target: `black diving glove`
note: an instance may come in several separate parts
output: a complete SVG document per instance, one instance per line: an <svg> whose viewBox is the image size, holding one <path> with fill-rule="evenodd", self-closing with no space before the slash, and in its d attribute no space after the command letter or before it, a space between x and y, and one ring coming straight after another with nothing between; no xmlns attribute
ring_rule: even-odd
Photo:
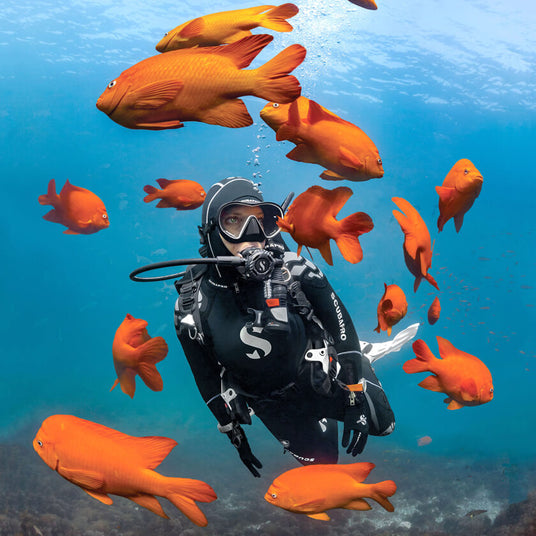
<svg viewBox="0 0 536 536"><path fill-rule="evenodd" d="M342 447L347 448L346 452L355 456L363 451L367 441L369 432L369 424L370 412L363 392L350 390L346 400L346 404L344 418L344 426L342 440Z"/></svg>
<svg viewBox="0 0 536 536"><path fill-rule="evenodd" d="M238 423L233 421L231 430L227 434L232 443L236 448L241 460L248 469L253 475L255 477L260 477L260 473L255 468L262 468L262 463L253 455L244 431Z"/></svg>

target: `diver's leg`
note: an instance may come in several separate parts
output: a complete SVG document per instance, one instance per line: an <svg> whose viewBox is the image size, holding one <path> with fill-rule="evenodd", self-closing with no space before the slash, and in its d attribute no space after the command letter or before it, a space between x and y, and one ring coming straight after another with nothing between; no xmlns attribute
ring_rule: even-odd
<svg viewBox="0 0 536 536"><path fill-rule="evenodd" d="M291 453L298 461L304 465L323 463L337 463L338 457L338 435L337 422L332 419L320 419L305 411L307 405L303 406L303 401L294 399L283 401L255 401L249 402L256 414L263 422L268 429L287 451Z"/></svg>
<svg viewBox="0 0 536 536"><path fill-rule="evenodd" d="M369 360L365 358L362 361L362 372L364 380L363 390L370 409L371 417L369 424L370 428L369 433L372 435L381 436L390 434L394 430L395 424L395 418L384 391L371 366Z"/></svg>

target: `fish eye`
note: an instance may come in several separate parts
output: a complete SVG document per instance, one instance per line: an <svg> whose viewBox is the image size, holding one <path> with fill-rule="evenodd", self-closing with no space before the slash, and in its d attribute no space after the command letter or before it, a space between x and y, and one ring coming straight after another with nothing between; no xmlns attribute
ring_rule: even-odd
<svg viewBox="0 0 536 536"><path fill-rule="evenodd" d="M102 214L102 218L105 219L109 218L108 217L107 214Z"/></svg>
<svg viewBox="0 0 536 536"><path fill-rule="evenodd" d="M490 388L490 393L491 395L494 391L494 389L492 388Z"/></svg>
<svg viewBox="0 0 536 536"><path fill-rule="evenodd" d="M168 32L166 32L163 37L167 37L168 36Z"/></svg>
<svg viewBox="0 0 536 536"><path fill-rule="evenodd" d="M276 497L277 499L277 494L275 493L273 493L272 492L271 497L275 499Z"/></svg>
<svg viewBox="0 0 536 536"><path fill-rule="evenodd" d="M114 87L118 81L114 80L112 81L108 84L108 88L110 89Z"/></svg>
<svg viewBox="0 0 536 536"><path fill-rule="evenodd" d="M41 440L37 440L37 444L41 447L43 446L43 442Z"/></svg>
<svg viewBox="0 0 536 536"><path fill-rule="evenodd" d="M466 175L470 172L469 171L468 169L464 169L464 175Z"/></svg>
<svg viewBox="0 0 536 536"><path fill-rule="evenodd" d="M279 103L273 103L273 107L276 108L278 108L280 106Z"/></svg>
<svg viewBox="0 0 536 536"><path fill-rule="evenodd" d="M381 158L378 158L377 161L378 165L382 165L382 161Z"/></svg>

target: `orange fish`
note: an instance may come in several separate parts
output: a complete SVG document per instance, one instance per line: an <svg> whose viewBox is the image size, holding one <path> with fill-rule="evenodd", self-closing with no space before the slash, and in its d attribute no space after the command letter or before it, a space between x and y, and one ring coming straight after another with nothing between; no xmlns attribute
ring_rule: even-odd
<svg viewBox="0 0 536 536"><path fill-rule="evenodd" d="M80 487L91 496L109 506L113 503L110 494L124 497L162 517L168 518L155 496L165 497L194 523L199 526L206 526L208 522L205 516L194 501L211 502L217 498L213 488L203 481L186 478L175 478L163 476L154 470L177 444L173 439L157 436L133 437L99 424L70 415L53 415L44 420L33 441L33 447L46 464L64 478Z"/></svg>
<svg viewBox="0 0 536 536"><path fill-rule="evenodd" d="M197 208L203 204L206 194L202 186L195 181L183 179L171 180L162 178L156 180L162 189L158 189L150 185L144 186L144 191L148 194L143 200L148 203L156 199L162 199L156 206L159 208L175 208L178 210L191 210Z"/></svg>
<svg viewBox="0 0 536 536"><path fill-rule="evenodd" d="M471 161L467 159L462 159L456 162L444 179L442 186L436 186L436 190L439 196L439 207L440 215L437 222L439 232L441 232L445 223L450 219L454 218L455 229L458 233L462 226L465 213L469 210L480 193L483 182L483 178L481 174Z"/></svg>
<svg viewBox="0 0 536 536"><path fill-rule="evenodd" d="M428 321L430 325L432 325L436 323L440 317L440 315L441 307L439 298L436 296L431 305L428 311Z"/></svg>
<svg viewBox="0 0 536 536"><path fill-rule="evenodd" d="M394 507L387 498L393 495L396 491L396 484L391 480L384 481L373 484L362 484L375 466L373 463L356 463L352 464L323 464L303 466L288 471L282 474L273 481L264 497L270 503L281 508L295 513L304 514L314 519L330 521L330 519L325 510L339 508L364 511L372 508L363 498L372 498L389 512L394 512Z"/></svg>
<svg viewBox="0 0 536 536"><path fill-rule="evenodd" d="M417 444L418 442L418 446L425 446L431 443L432 442L432 438L429 436L424 436L420 438L419 437Z"/></svg>
<svg viewBox="0 0 536 536"><path fill-rule="evenodd" d="M377 311L378 325L374 330L380 334L380 330L387 331L388 336L391 336L392 326L396 325L406 314L408 306L405 294L397 284L388 285L384 283L385 289L384 293L378 305Z"/></svg>
<svg viewBox="0 0 536 536"><path fill-rule="evenodd" d="M285 156L296 161L317 164L327 168L319 177L326 180L339 180L364 181L374 178L382 178L384 171L378 150L370 138L357 126L341 118L315 102L304 97L300 97L290 104L283 104L279 101L267 103L260 113L261 117L276 133L277 141L288 140L297 145Z"/></svg>
<svg viewBox="0 0 536 536"><path fill-rule="evenodd" d="M331 191L315 185L309 188L295 199L282 220L278 219L277 225L284 231L289 232L298 245L297 253L300 254L302 246L317 248L328 265L333 265L332 255L329 241L334 238L344 258L349 262L354 264L360 262L363 256L362 249L358 237L362 234L373 230L373 221L367 214L360 212L352 214L339 221L335 217L353 193L351 189L346 187L338 187Z"/></svg>
<svg viewBox="0 0 536 536"><path fill-rule="evenodd" d="M288 74L302 62L306 53L305 47L296 44L289 46L265 64L253 70L243 70L274 37L261 34L244 38L237 42L224 46L177 50L147 58L131 67L110 83L97 102L97 107L116 122L128 128L156 130L183 127L182 121L195 121L235 128L250 126L253 122L243 101L236 97L247 95L252 95L268 100L276 100L287 103L295 99L301 94L301 86L296 78Z"/></svg>
<svg viewBox="0 0 536 536"><path fill-rule="evenodd" d="M290 2L279 6L266 5L211 14L196 18L180 25L165 34L155 48L160 52L167 52L172 50L195 47L202 47L233 43L252 34L250 30L259 26L281 32L289 32L294 28L285 20L294 16L299 12L299 8Z"/></svg>
<svg viewBox="0 0 536 536"><path fill-rule="evenodd" d="M63 234L92 234L109 227L109 220L104 203L96 194L86 189L70 184L68 179L58 196L56 192L55 180L51 179L48 185L48 193L37 197L40 205L51 205L55 207L42 217L48 221L61 224L67 227Z"/></svg>
<svg viewBox="0 0 536 536"><path fill-rule="evenodd" d="M413 349L417 358L406 361L403 366L403 370L409 374L428 371L434 373L419 383L419 386L432 391L443 392L449 396L445 400L450 410L460 409L464 406L473 406L483 404L492 400L493 396L492 376L489 370L481 360L474 356L455 348L447 339L437 336L440 358L436 358L422 339L413 342Z"/></svg>
<svg viewBox="0 0 536 536"><path fill-rule="evenodd" d="M119 383L123 392L133 398L135 391L135 378L137 373L147 386L154 391L161 391L163 387L163 381L155 365L166 357L168 351L168 347L163 337L150 337L147 331L148 322L144 320L135 318L128 313L116 331L112 347L114 366L118 377L110 390L114 389Z"/></svg>
<svg viewBox="0 0 536 536"><path fill-rule="evenodd" d="M422 278L426 279L432 285L439 290L437 283L428 271L431 266L432 260L432 250L430 234L424 221L416 209L405 199L398 197L393 197L392 200L405 214L393 209L393 214L400 225L405 237L403 246L405 262L410 272L415 276L414 291L416 292L420 284Z"/></svg>
<svg viewBox="0 0 536 536"><path fill-rule="evenodd" d="M350 0L350 2L358 6L368 9L373 10L377 10L377 6L374 0Z"/></svg>

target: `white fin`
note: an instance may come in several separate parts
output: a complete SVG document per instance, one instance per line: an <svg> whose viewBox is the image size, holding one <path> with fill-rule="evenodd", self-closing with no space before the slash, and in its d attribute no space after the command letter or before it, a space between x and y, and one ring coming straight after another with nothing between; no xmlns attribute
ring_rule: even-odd
<svg viewBox="0 0 536 536"><path fill-rule="evenodd" d="M388 354L399 351L405 344L413 339L417 333L420 323L415 323L401 331L391 340L379 343L371 343L360 340L361 350L362 354L372 363Z"/></svg>

